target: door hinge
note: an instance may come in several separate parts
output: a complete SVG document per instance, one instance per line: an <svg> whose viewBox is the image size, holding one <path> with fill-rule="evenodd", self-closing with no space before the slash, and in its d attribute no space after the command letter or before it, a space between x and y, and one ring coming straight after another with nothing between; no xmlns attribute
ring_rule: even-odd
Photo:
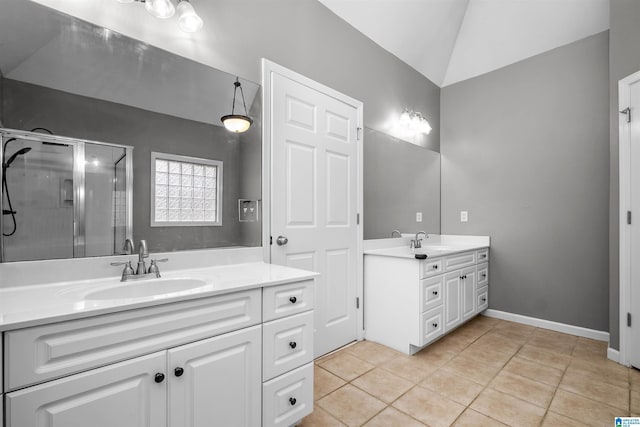
<svg viewBox="0 0 640 427"><path fill-rule="evenodd" d="M362 128L361 127L357 127L357 133L356 131L357 140L360 141L361 139Z"/></svg>
<svg viewBox="0 0 640 427"><path fill-rule="evenodd" d="M270 236L270 245L273 245L273 238L274 237Z"/></svg>
<svg viewBox="0 0 640 427"><path fill-rule="evenodd" d="M626 115L627 123L630 123L632 119L631 110L628 106L626 109L620 111L621 114L625 114Z"/></svg>
<svg viewBox="0 0 640 427"><path fill-rule="evenodd" d="M632 322L631 319L631 313L627 313L627 326L630 327L631 327Z"/></svg>
<svg viewBox="0 0 640 427"><path fill-rule="evenodd" d="M360 307L359 297L357 297L356 300L356 308L359 309Z"/></svg>
<svg viewBox="0 0 640 427"><path fill-rule="evenodd" d="M361 214L357 213L356 220L357 225L361 224L360 223L360 215Z"/></svg>
<svg viewBox="0 0 640 427"><path fill-rule="evenodd" d="M632 213L631 211L627 211L627 224L630 225L632 224Z"/></svg>

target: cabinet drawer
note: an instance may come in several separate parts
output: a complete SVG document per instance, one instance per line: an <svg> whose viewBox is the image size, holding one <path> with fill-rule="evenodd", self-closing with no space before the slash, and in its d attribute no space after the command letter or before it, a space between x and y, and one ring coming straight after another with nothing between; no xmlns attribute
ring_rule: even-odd
<svg viewBox="0 0 640 427"><path fill-rule="evenodd" d="M313 363L309 363L301 367L263 384L263 427L290 426L312 412L313 408Z"/></svg>
<svg viewBox="0 0 640 427"><path fill-rule="evenodd" d="M422 306L420 311L423 312L441 305L443 300L443 284L444 276L440 275L435 277L424 279L420 281Z"/></svg>
<svg viewBox="0 0 640 427"><path fill-rule="evenodd" d="M314 301L314 295L313 280L309 280L300 282L264 288L263 293L263 321L268 321L299 313L313 309Z"/></svg>
<svg viewBox="0 0 640 427"><path fill-rule="evenodd" d="M264 350L263 361L263 381L268 380L313 360L313 310L301 314L269 322L263 325L263 346Z"/></svg>
<svg viewBox="0 0 640 427"><path fill-rule="evenodd" d="M476 251L477 261L479 263L488 262L489 260L489 248L485 248Z"/></svg>
<svg viewBox="0 0 640 427"><path fill-rule="evenodd" d="M421 278L429 277L443 273L443 258L438 259L423 261L421 264Z"/></svg>
<svg viewBox="0 0 640 427"><path fill-rule="evenodd" d="M477 288L480 288L488 285L489 283L489 264L487 263L482 263L477 266L477 271L476 284Z"/></svg>
<svg viewBox="0 0 640 427"><path fill-rule="evenodd" d="M475 251L471 252L467 252L459 254L451 255L446 257L444 262L445 266L444 267L447 272L462 268L476 264L476 252Z"/></svg>
<svg viewBox="0 0 640 427"><path fill-rule="evenodd" d="M248 291L124 312L6 332L4 346L5 390L10 390L116 362L170 347L206 338L261 323L261 289Z"/></svg>
<svg viewBox="0 0 640 427"><path fill-rule="evenodd" d="M442 335L444 329L442 319L442 307L439 307L422 314L421 323L421 346L430 342Z"/></svg>
<svg viewBox="0 0 640 427"><path fill-rule="evenodd" d="M476 310L478 314L488 308L489 303L488 302L488 286L487 286L477 290L477 308Z"/></svg>

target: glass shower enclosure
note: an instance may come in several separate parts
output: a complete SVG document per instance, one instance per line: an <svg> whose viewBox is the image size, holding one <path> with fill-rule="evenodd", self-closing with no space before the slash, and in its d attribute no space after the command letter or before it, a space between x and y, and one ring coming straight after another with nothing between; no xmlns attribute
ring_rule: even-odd
<svg viewBox="0 0 640 427"><path fill-rule="evenodd" d="M4 262L123 254L125 241L132 238L132 147L128 146L56 136L42 133L0 129L2 173L2 180L0 260Z"/></svg>

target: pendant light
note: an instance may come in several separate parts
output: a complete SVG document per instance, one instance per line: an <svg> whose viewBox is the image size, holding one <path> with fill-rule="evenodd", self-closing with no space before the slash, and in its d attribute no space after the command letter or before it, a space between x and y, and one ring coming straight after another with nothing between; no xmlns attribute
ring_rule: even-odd
<svg viewBox="0 0 640 427"><path fill-rule="evenodd" d="M203 24L203 20L198 16L194 9L189 0L179 0L177 8L177 12L179 16L179 26L181 30L188 33L192 33L197 31L202 28Z"/></svg>
<svg viewBox="0 0 640 427"><path fill-rule="evenodd" d="M175 13L175 7L171 1L172 0L145 0L145 6L146 10L152 15L160 19L167 19L172 17Z"/></svg>
<svg viewBox="0 0 640 427"><path fill-rule="evenodd" d="M236 133L241 133L247 131L250 127L253 121L247 114L247 110L242 87L238 77L234 83L234 94L233 98L232 111L230 115L221 116L221 120L227 130ZM235 110L236 94L239 87L245 112L245 115L235 114Z"/></svg>

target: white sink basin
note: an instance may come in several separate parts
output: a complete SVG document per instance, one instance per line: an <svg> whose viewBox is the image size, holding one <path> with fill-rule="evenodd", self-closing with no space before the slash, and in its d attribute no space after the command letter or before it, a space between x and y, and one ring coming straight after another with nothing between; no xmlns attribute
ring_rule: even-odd
<svg viewBox="0 0 640 427"><path fill-rule="evenodd" d="M135 281L125 282L118 286L94 291L87 294L84 299L91 300L106 300L129 299L152 297L160 297L165 298L169 296L180 295L191 293L195 289L202 287L207 286L206 282L196 279L179 278L181 279L164 279L146 280L138 282Z"/></svg>

